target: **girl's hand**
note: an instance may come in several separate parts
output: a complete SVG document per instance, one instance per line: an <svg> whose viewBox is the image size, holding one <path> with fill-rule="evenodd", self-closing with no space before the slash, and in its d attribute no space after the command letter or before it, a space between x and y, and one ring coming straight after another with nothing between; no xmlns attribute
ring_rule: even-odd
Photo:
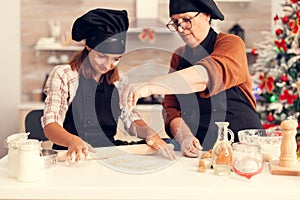
<svg viewBox="0 0 300 200"><path fill-rule="evenodd" d="M91 152L95 152L95 151L92 147L92 146L85 142L80 138L78 136L74 136L68 146L68 150L65 161L67 165L69 165L77 161L82 161L86 159L90 151Z"/></svg>

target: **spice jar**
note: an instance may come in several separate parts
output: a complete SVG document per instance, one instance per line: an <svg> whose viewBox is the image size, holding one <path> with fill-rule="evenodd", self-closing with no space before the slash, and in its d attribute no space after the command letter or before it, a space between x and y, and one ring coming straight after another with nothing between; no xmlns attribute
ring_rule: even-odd
<svg viewBox="0 0 300 200"><path fill-rule="evenodd" d="M43 165L41 154L41 145L39 141L35 139L29 139L24 142L19 144L18 151L18 162L17 160L18 166L17 173L17 177L16 177L18 181L27 182L37 181L40 175L40 172Z"/></svg>

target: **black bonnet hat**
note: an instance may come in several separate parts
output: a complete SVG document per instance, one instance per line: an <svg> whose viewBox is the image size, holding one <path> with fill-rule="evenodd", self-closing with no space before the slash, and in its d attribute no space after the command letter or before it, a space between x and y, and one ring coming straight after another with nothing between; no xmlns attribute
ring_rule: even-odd
<svg viewBox="0 0 300 200"><path fill-rule="evenodd" d="M121 54L125 52L126 38L126 31L128 30L129 22L127 12L126 10L95 9L88 12L82 16L76 19L73 25L72 30L72 39L76 41L80 41L86 38L86 45L95 50L99 52L111 54Z"/></svg>
<svg viewBox="0 0 300 200"><path fill-rule="evenodd" d="M169 14L170 18L173 14L177 14L189 12L202 12L206 13L211 14L211 18L214 19L224 20L224 16L223 15L213 0L170 0L169 5Z"/></svg>

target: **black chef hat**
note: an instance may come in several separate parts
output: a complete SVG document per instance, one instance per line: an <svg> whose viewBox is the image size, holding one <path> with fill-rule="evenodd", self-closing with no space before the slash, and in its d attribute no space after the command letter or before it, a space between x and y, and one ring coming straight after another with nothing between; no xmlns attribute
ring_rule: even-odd
<svg viewBox="0 0 300 200"><path fill-rule="evenodd" d="M128 30L129 22L127 12L126 10L95 9L88 12L82 16L76 19L73 25L72 30L72 39L76 41L80 41L86 38L86 45L95 50L99 52L111 54L121 54L125 52L126 38L126 31Z"/></svg>
<svg viewBox="0 0 300 200"><path fill-rule="evenodd" d="M211 18L214 19L224 20L224 16L223 15L213 0L170 0L169 5L169 14L170 18L173 14L178 14L188 12L202 12L206 13L211 14Z"/></svg>

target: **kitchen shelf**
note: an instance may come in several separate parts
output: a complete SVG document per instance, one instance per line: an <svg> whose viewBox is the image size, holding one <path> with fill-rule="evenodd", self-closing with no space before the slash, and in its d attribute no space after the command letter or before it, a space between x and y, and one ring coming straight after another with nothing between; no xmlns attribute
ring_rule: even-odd
<svg viewBox="0 0 300 200"><path fill-rule="evenodd" d="M150 30L150 28L154 30L156 32L154 33L161 34L171 34L175 33L170 31L166 28L150 27L144 27L148 29L149 28ZM143 30L143 28L129 28L128 31L128 33L141 33Z"/></svg>
<svg viewBox="0 0 300 200"><path fill-rule="evenodd" d="M128 30L128 33L140 33L142 32L144 28L148 29L152 29L156 32L154 33L172 34L175 32L171 32L161 20L157 19L150 19L144 18L146 19L136 19L130 22L130 26Z"/></svg>
<svg viewBox="0 0 300 200"><path fill-rule="evenodd" d="M83 46L65 46L59 45L56 45L52 46L36 46L33 48L37 51L79 51L83 49L85 47Z"/></svg>

